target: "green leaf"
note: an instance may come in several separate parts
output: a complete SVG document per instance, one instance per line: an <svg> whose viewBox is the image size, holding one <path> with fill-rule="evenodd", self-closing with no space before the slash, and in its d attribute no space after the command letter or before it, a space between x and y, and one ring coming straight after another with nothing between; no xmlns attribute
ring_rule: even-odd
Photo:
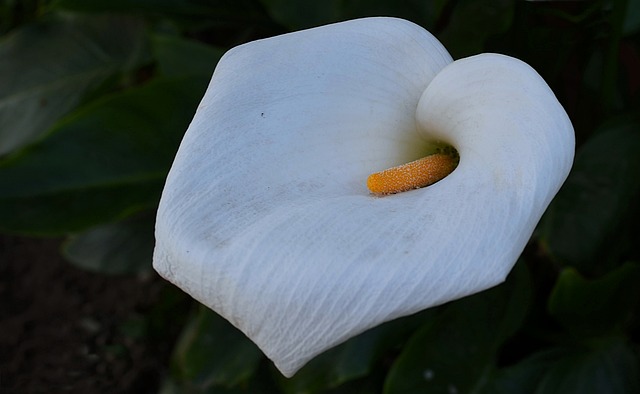
<svg viewBox="0 0 640 394"><path fill-rule="evenodd" d="M342 19L349 19L382 15L390 17L396 17L406 19L418 24L429 30L433 30L439 17L445 5L449 0L436 0L432 1L414 0L406 0L401 2L384 0L350 0L343 3Z"/></svg>
<svg viewBox="0 0 640 394"><path fill-rule="evenodd" d="M627 36L636 33L640 28L640 2L635 0L628 0L625 16L622 28L623 31L623 35Z"/></svg>
<svg viewBox="0 0 640 394"><path fill-rule="evenodd" d="M157 35L152 37L152 46L155 57L158 62L160 72L165 76L174 77L194 75L210 78L217 63L224 53L223 49L217 48L197 42L178 37L166 35Z"/></svg>
<svg viewBox="0 0 640 394"><path fill-rule="evenodd" d="M493 289L459 300L447 305L441 315L433 322L428 323L411 338L389 373L384 392L388 394L423 392L436 393L466 393L481 385L494 369L497 350L521 325L527 313L531 296L530 283L528 272L523 264L518 264L505 283Z"/></svg>
<svg viewBox="0 0 640 394"><path fill-rule="evenodd" d="M10 156L0 164L0 229L12 232L58 234L83 230L91 226L121 218L132 212L157 204L161 187L176 151L180 140L190 121L206 86L206 79L196 78L160 79L145 86L114 95L94 103L68 117L42 140Z"/></svg>
<svg viewBox="0 0 640 394"><path fill-rule="evenodd" d="M68 239L63 248L63 253L66 258L75 265L87 270L107 274L124 274L150 270L155 241L154 236L155 210L143 212L119 222L104 225L93 228L83 233L75 235Z"/></svg>
<svg viewBox="0 0 640 394"><path fill-rule="evenodd" d="M159 392L161 394L270 394L279 393L278 389L274 386L268 370L263 364L256 372L249 381L243 383L235 387L231 388L215 386L204 388L191 386L187 384L182 383L171 377L165 379L163 382ZM360 394L364 394L369 393L357 391ZM354 391L348 392L348 394L352 394Z"/></svg>
<svg viewBox="0 0 640 394"><path fill-rule="evenodd" d="M434 316L434 310L427 310L415 315L391 321L365 332L330 350L316 357L289 379L281 378L278 382L284 393L323 393L330 389L335 389L344 384L367 376L373 369L375 364L383 355L404 342L405 339L423 323ZM345 390L352 386L346 385ZM359 386L361 383L353 383Z"/></svg>
<svg viewBox="0 0 640 394"><path fill-rule="evenodd" d="M433 27L445 4L449 0L426 1L416 0L408 0L400 2L393 2L386 0L335 0L312 2L302 2L294 0L260 0L274 20L291 30L297 30L349 19L376 16L398 17L410 20L427 28Z"/></svg>
<svg viewBox="0 0 640 394"><path fill-rule="evenodd" d="M335 388L321 391L321 393L326 394L379 394L382 383L382 379L384 375L381 370L381 373L377 374L375 372L370 374L364 378L350 381ZM313 392L311 391L303 389L295 393L299 394L305 394Z"/></svg>
<svg viewBox="0 0 640 394"><path fill-rule="evenodd" d="M563 262L579 267L581 271L597 275L605 273L617 265L631 245L636 234L634 227L634 217L638 212L637 202L640 194L640 124L630 121L621 121L607 125L584 144L578 153L572 171L567 180L545 214L540 227L541 240L551 254Z"/></svg>
<svg viewBox="0 0 640 394"><path fill-rule="evenodd" d="M438 37L454 58L460 58L484 52L486 41L493 36L506 32L511 25L513 18L515 2L508 0L502 0L489 2L481 0L463 0L457 2L448 24Z"/></svg>
<svg viewBox="0 0 640 394"><path fill-rule="evenodd" d="M563 357L566 352L564 349L549 349L533 355L517 364L497 371L490 377L484 386L479 391L480 394L534 394L541 380L547 372L557 361Z"/></svg>
<svg viewBox="0 0 640 394"><path fill-rule="evenodd" d="M28 25L14 32L0 41L0 155L5 154L35 139L50 128L59 118L81 103L86 95L117 74L129 71L146 60L146 43L143 24L137 19L110 16L70 17L54 16L32 25Z"/></svg>
<svg viewBox="0 0 640 394"><path fill-rule="evenodd" d="M638 285L640 281L640 265L628 263L598 279L590 280L583 278L574 268L568 268L562 271L550 296L548 306L549 312L566 327L576 334L589 336L615 333L628 323L633 311L639 300L640 292Z"/></svg>
<svg viewBox="0 0 640 394"><path fill-rule="evenodd" d="M588 347L571 347L553 348L539 352L515 365L500 370L491 377L478 393L485 394L599 394L626 394L640 392L640 370L637 357L624 340L614 338L596 342Z"/></svg>
<svg viewBox="0 0 640 394"><path fill-rule="evenodd" d="M66 235L70 233L82 231L102 223L121 219L138 210L152 208L158 204L159 197L164 183L161 179L78 189L58 192L53 194L27 197L0 198L0 231L30 235L53 236Z"/></svg>
<svg viewBox="0 0 640 394"><path fill-rule="evenodd" d="M201 305L196 316L188 323L177 344L173 359L173 371L174 379L186 387L201 391L211 389L215 387L226 388L233 388L247 381L256 371L260 362L263 358L261 351L242 333L221 317L205 307Z"/></svg>
<svg viewBox="0 0 640 394"><path fill-rule="evenodd" d="M138 12L142 11L156 13L179 13L187 15L196 15L208 9L201 1L195 0L94 0L90 1L82 0L55 0L53 3L53 8L68 10L90 12L130 12L134 11Z"/></svg>
<svg viewBox="0 0 640 394"><path fill-rule="evenodd" d="M190 31L198 30L202 31L211 28L231 28L250 33L253 29L274 28L273 23L268 19L264 9L260 5L258 0L113 0L57 0L52 5L54 9L96 13L114 12L119 13L132 13L144 15L150 18L158 18L158 16L169 19L174 23ZM222 35L233 36L231 31L225 31Z"/></svg>
<svg viewBox="0 0 640 394"><path fill-rule="evenodd" d="M536 394L558 393L569 394L627 394L640 392L640 371L637 357L629 347L620 339L599 344L591 349L575 349L554 364L546 373L538 385Z"/></svg>
<svg viewBox="0 0 640 394"><path fill-rule="evenodd" d="M261 0L267 10L274 20L292 30L297 30L327 24L341 20L342 4L343 0L331 0L308 2L302 2L294 0Z"/></svg>

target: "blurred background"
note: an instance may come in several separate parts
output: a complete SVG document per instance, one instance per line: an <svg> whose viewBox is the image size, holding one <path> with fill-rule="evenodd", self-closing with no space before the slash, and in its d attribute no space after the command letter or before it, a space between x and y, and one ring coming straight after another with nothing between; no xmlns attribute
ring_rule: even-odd
<svg viewBox="0 0 640 394"><path fill-rule="evenodd" d="M639 339L640 223L640 0L549 1L413 0L338 0L316 1L265 0L0 0L0 392L12 393L427 393L640 393ZM380 15L402 17L421 25L441 40L455 59L483 52L505 53L528 62L543 76L571 117L576 132L577 154L572 173L541 221L531 241L505 285L377 327L316 358L292 379L284 379L253 344L226 322L162 280L151 269L154 216L163 182L178 146L220 56L231 47L252 40L347 19Z"/></svg>

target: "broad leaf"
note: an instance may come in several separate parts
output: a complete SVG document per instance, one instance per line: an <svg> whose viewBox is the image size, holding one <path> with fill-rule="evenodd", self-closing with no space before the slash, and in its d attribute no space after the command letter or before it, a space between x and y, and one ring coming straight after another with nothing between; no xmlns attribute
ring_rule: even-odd
<svg viewBox="0 0 640 394"><path fill-rule="evenodd" d="M159 16L167 18L188 30L201 30L209 28L231 28L243 31L250 31L255 28L270 28L275 26L268 26L273 23L267 19L263 8L259 6L259 0L139 0L56 0L53 4L53 8L64 10L98 13L110 12L125 13L134 13L156 18ZM225 31L226 35L231 32Z"/></svg>
<svg viewBox="0 0 640 394"><path fill-rule="evenodd" d="M302 2L294 0L261 0L271 17L284 26L292 30L298 30L344 20L372 16L385 16L398 17L413 21L427 28L433 28L437 19L447 0L428 1L410 0L399 2L394 2L383 0L353 0L347 1L335 0L312 2Z"/></svg>
<svg viewBox="0 0 640 394"><path fill-rule="evenodd" d="M54 8L77 11L92 12L140 12L142 11L156 14L161 13L178 13L186 15L196 15L207 10L207 6L201 1L195 0L93 0L89 2L84 0L55 0L53 4Z"/></svg>
<svg viewBox="0 0 640 394"><path fill-rule="evenodd" d="M72 236L65 244L63 250L65 257L75 265L91 271L109 274L124 274L150 270L154 245L154 237L155 209L134 216L119 222L98 226L83 233Z"/></svg>
<svg viewBox="0 0 640 394"><path fill-rule="evenodd" d="M620 121L606 126L583 145L577 155L572 172L545 214L540 226L541 239L553 256L564 262L580 267L582 272L601 274L610 270L617 263L636 235L632 226L638 211L637 203L640 193L640 124L628 121Z"/></svg>
<svg viewBox="0 0 640 394"><path fill-rule="evenodd" d="M279 383L284 393L323 393L330 389L347 390L353 385L344 383L351 382L358 387L362 382L352 382L367 376L373 369L375 364L382 356L405 342L408 337L422 324L435 316L434 310L427 310L415 315L399 319L383 324L349 340L343 344L316 357L291 378L280 378Z"/></svg>
<svg viewBox="0 0 640 394"><path fill-rule="evenodd" d="M488 378L479 393L486 394L599 394L626 394L640 392L640 370L636 353L621 339L610 339L594 343L590 346L553 348L538 353L513 366L502 369Z"/></svg>
<svg viewBox="0 0 640 394"><path fill-rule="evenodd" d="M447 47L454 58L459 58L484 52L486 41L493 36L505 32L511 26L514 10L514 2L510 0L503 0L488 2L481 0L463 0L457 2L449 21L444 30L437 35L443 44Z"/></svg>
<svg viewBox="0 0 640 394"><path fill-rule="evenodd" d="M411 338L389 373L385 386L385 393L389 394L422 392L437 393L466 393L481 385L494 368L497 350L519 327L525 318L530 300L530 283L528 272L523 264L518 264L505 283L493 289L454 302L446 306L442 314L433 322L429 322Z"/></svg>
<svg viewBox="0 0 640 394"><path fill-rule="evenodd" d="M157 35L152 37L152 48L160 70L163 75L175 77L180 76L196 75L210 78L217 63L223 54L224 50L197 42L178 37L166 35Z"/></svg>
<svg viewBox="0 0 640 394"><path fill-rule="evenodd" d="M574 268L566 268L561 273L549 299L549 312L565 326L575 334L588 335L611 334L620 330L628 322L639 299L640 289L638 285L640 281L640 265L629 263L599 279L591 280L585 279Z"/></svg>
<svg viewBox="0 0 640 394"><path fill-rule="evenodd" d="M292 30L298 30L326 24L341 20L342 5L343 1L339 0L332 0L309 2L303 2L292 0L261 0L269 12L272 18L284 26Z"/></svg>
<svg viewBox="0 0 640 394"><path fill-rule="evenodd" d="M478 393L485 394L535 394L540 382L550 368L560 359L565 355L566 351L563 349L550 349L534 355L513 366L501 369L491 375Z"/></svg>
<svg viewBox="0 0 640 394"><path fill-rule="evenodd" d="M627 394L640 392L640 370L637 357L631 349L622 341L615 340L599 344L592 349L576 349L570 352L552 366L546 373L538 385L535 394L551 394L555 393L572 394Z"/></svg>
<svg viewBox="0 0 640 394"><path fill-rule="evenodd" d="M409 20L420 25L433 32L437 21L446 4L450 0L434 0L430 1L416 0L406 0L401 2L397 2L385 0L350 0L343 3L343 10L342 14L344 18L355 18L381 15L401 18Z"/></svg>
<svg viewBox="0 0 640 394"><path fill-rule="evenodd" d="M32 235L66 235L70 233L82 231L102 223L121 219L138 210L156 207L164 183L162 179L144 181L126 182L115 185L107 185L56 192L52 194L24 197L0 198L0 231Z"/></svg>
<svg viewBox="0 0 640 394"><path fill-rule="evenodd" d="M168 80L160 80L143 87L114 95L94 103L66 118L46 138L10 156L0 164L0 229L17 232L57 234L78 231L107 220L114 220L141 208L154 206L158 200L161 187L180 140L189 123L206 85L206 80L198 78L183 78Z"/></svg>
<svg viewBox="0 0 640 394"><path fill-rule="evenodd" d="M627 2L627 6L626 10L625 17L622 28L625 35L631 35L637 32L640 28L640 2L631 0Z"/></svg>
<svg viewBox="0 0 640 394"><path fill-rule="evenodd" d="M35 24L25 26L4 38L0 43L0 155L5 154L35 139L50 128L54 122L79 104L87 94L117 74L128 71L147 60L146 43L143 24L139 20L130 18L98 16L90 17L57 17L49 18Z"/></svg>
<svg viewBox="0 0 640 394"><path fill-rule="evenodd" d="M233 388L247 381L256 371L263 356L259 349L242 333L221 317L203 306L199 306L197 315L189 322L178 341L173 359L173 372L175 380L186 387L201 391L217 387L224 388Z"/></svg>
<svg viewBox="0 0 640 394"><path fill-rule="evenodd" d="M255 373L250 380L232 388L218 386L204 387L195 387L184 382L177 380L173 377L166 378L162 384L158 394L271 394L278 393L268 373L267 368L261 366ZM367 392L357 392L361 394L367 394ZM210 360L212 363L216 360Z"/></svg>

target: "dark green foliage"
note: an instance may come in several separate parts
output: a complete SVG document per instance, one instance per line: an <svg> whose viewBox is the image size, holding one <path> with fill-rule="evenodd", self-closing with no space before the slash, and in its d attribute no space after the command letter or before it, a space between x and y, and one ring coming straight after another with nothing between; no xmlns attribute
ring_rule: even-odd
<svg viewBox="0 0 640 394"><path fill-rule="evenodd" d="M146 210L116 223L110 223L93 227L86 231L69 237L63 249L64 256L75 265L91 271L109 274L123 274L149 270L149 258L152 254L155 241L154 236L155 210Z"/></svg>
<svg viewBox="0 0 640 394"><path fill-rule="evenodd" d="M51 15L28 25L23 26L0 39L0 131L0 155L4 154L34 140L45 132L62 116L82 103L84 99L107 81L140 66L148 57L144 36L144 22L128 17Z"/></svg>
<svg viewBox="0 0 640 394"><path fill-rule="evenodd" d="M640 265L627 263L600 278L590 280L583 278L574 268L568 268L562 271L549 298L549 311L551 315L566 327L569 332L577 337L582 336L586 338L620 334L624 333L633 318L634 310L638 303L640 295L640 287L636 285L640 282Z"/></svg>
<svg viewBox="0 0 640 394"><path fill-rule="evenodd" d="M159 199L159 192L180 140L204 91L206 80L197 76L172 79L159 78L141 87L137 87L96 100L62 120L41 140L6 157L0 165L0 230L38 234L65 234L121 218L140 209L153 207Z"/></svg>
<svg viewBox="0 0 640 394"><path fill-rule="evenodd" d="M497 351L518 329L526 316L530 302L530 281L524 264L518 264L505 283L493 289L450 303L437 318L426 322L410 339L389 373L385 386L384 393L403 393L426 392L432 393L471 392L482 387L492 371L496 368Z"/></svg>
<svg viewBox="0 0 640 394"><path fill-rule="evenodd" d="M446 0L425 1L415 0L408 0L401 2L397 2L386 0L331 0L312 2L306 2L294 0L261 0L271 17L282 25L291 30L296 30L355 18L373 16L392 16L411 20L424 26L433 25L444 7Z"/></svg>
<svg viewBox="0 0 640 394"><path fill-rule="evenodd" d="M195 307L176 345L169 375L165 377L162 393L469 393L492 394L601 393L640 393L638 355L640 290L640 0L599 0L574 2L447 0L428 1L340 0L309 2L286 0L0 0L0 232L68 236L63 252L72 264L109 275L150 271L155 211L167 171L219 58L231 46L285 32L358 17L379 15L403 17L422 25L440 38L455 58L482 52L499 52L523 58L546 79L569 114L576 129L577 155L571 174L540 223L530 245L505 284L488 291L379 326L317 357L290 379L283 378L248 339L222 318L202 307ZM152 314L122 327L131 335L160 335L172 321L178 304L184 302L184 296L165 297Z"/></svg>
<svg viewBox="0 0 640 394"><path fill-rule="evenodd" d="M418 314L386 323L349 340L343 344L322 354L311 361L290 379L280 378L278 383L284 393L297 393L301 392L320 393L330 389L339 389L348 382L357 381L365 378L375 370L376 366L388 353L392 349L401 347L416 329L427 321L431 321L435 315L433 309Z"/></svg>
<svg viewBox="0 0 640 394"><path fill-rule="evenodd" d="M233 388L239 386L248 381L258 368L262 357L260 350L240 332L218 315L204 307L200 307L196 314L186 326L176 346L173 369L175 378L178 382L182 382L188 387L204 392L213 387Z"/></svg>
<svg viewBox="0 0 640 394"><path fill-rule="evenodd" d="M501 370L490 379L488 384L479 392L489 394L537 394L556 393L579 394L587 393L592 394L606 393L615 394L624 394L637 393L640 388L640 371L636 354L632 348L622 340L618 338L610 338L586 346L562 347L554 348L535 354L531 357L522 361L518 365Z"/></svg>
<svg viewBox="0 0 640 394"><path fill-rule="evenodd" d="M638 227L630 224L629 219L639 213L640 183L640 122L632 120L620 120L608 124L598 129L578 151L572 171L568 179L548 210L541 226L541 240L554 257L566 263L579 267L589 273L602 274L617 265L636 245L630 244L634 234Z"/></svg>

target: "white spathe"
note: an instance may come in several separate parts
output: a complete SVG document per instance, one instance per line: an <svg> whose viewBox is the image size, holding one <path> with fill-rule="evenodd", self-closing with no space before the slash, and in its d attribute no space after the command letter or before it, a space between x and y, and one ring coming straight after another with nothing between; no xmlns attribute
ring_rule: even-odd
<svg viewBox="0 0 640 394"><path fill-rule="evenodd" d="M292 375L314 356L377 324L492 287L503 281L524 248L544 210L569 173L574 153L574 135L570 120L550 89L534 70L519 60L489 53L453 62L441 44L424 29L407 21L391 18L369 18L349 21L252 42L230 50L218 64L209 87L182 142L166 183L157 217L154 267L162 276L220 314L250 337L287 377ZM460 152L460 165L451 175L430 187L384 197L371 196L365 185L368 174L419 158L432 140L449 142Z"/></svg>

